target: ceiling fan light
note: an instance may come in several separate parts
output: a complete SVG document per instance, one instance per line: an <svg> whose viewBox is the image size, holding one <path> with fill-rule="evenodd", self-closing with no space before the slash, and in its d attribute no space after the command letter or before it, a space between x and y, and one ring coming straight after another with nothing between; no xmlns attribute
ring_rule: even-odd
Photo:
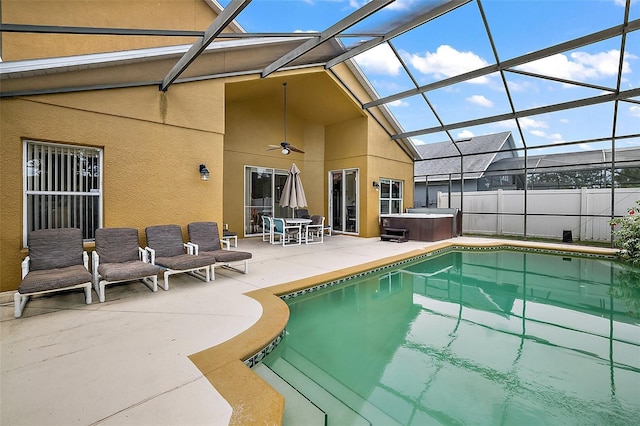
<svg viewBox="0 0 640 426"><path fill-rule="evenodd" d="M287 148L283 148L281 152L283 153L281 154L288 155L290 152L291 151Z"/></svg>

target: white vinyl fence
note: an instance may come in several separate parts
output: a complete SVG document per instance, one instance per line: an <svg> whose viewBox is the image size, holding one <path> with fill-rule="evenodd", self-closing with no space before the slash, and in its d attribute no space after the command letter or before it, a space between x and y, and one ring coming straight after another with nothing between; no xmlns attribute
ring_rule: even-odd
<svg viewBox="0 0 640 426"><path fill-rule="evenodd" d="M609 242L611 237L609 222L611 214L611 189L591 189L584 188L575 190L527 190L526 236L555 239L563 239L563 231L571 231L573 240ZM493 235L524 236L525 222L524 190L498 190L492 191L464 192L462 209L460 205L460 192L452 193L450 207L461 208L463 215L463 232ZM614 216L624 216L628 209L635 206L635 202L640 199L640 188L615 188ZM445 208L449 207L448 193L438 192L438 207Z"/></svg>

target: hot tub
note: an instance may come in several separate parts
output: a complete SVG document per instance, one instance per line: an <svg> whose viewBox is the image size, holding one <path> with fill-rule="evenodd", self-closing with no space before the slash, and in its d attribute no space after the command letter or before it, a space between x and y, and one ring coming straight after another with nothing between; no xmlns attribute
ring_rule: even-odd
<svg viewBox="0 0 640 426"><path fill-rule="evenodd" d="M403 229L408 230L407 239L412 240L431 242L452 238L456 235L456 226L455 215L446 213L441 214L435 213L404 213L400 214L386 214L380 215L381 221L381 235L388 234L388 229L396 230Z"/></svg>

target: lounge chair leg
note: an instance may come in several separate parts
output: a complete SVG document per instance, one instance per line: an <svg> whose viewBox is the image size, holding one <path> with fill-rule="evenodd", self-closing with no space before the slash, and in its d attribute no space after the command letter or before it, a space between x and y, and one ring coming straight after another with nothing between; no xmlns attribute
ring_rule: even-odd
<svg viewBox="0 0 640 426"><path fill-rule="evenodd" d="M84 288L85 294L85 300L86 304L91 304L92 302L92 296L91 291L92 293L91 283L90 283Z"/></svg>
<svg viewBox="0 0 640 426"><path fill-rule="evenodd" d="M104 282L100 282L99 285L99 289L96 289L97 294L98 292L99 300L101 303L105 302L106 297L105 292L106 283Z"/></svg>
<svg viewBox="0 0 640 426"><path fill-rule="evenodd" d="M14 317L17 318L21 317L23 309L28 301L30 296L25 296L21 295L18 291L14 295Z"/></svg>
<svg viewBox="0 0 640 426"><path fill-rule="evenodd" d="M152 276L151 278L147 277L142 278L141 280L151 291L156 292L157 290L157 276Z"/></svg>
<svg viewBox="0 0 640 426"><path fill-rule="evenodd" d="M163 289L166 291L170 290L169 289L169 279L170 271L165 271L164 274L164 284Z"/></svg>

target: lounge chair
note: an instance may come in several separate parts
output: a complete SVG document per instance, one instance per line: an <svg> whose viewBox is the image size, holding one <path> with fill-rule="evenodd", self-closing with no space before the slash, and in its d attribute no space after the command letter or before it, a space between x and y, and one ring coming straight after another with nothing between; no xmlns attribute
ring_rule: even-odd
<svg viewBox="0 0 640 426"><path fill-rule="evenodd" d="M151 263L165 268L164 274L164 291L169 289L168 279L170 275L178 273L188 273L206 282L210 282L210 266L216 262L210 257L198 256L187 252L189 246L183 242L182 233L181 229L179 225L158 225L146 227L145 231L147 242L147 246L145 249L149 252Z"/></svg>
<svg viewBox="0 0 640 426"><path fill-rule="evenodd" d="M274 218L272 220L272 232L271 243L276 245L275 237L277 236L279 240L278 244L282 244L283 246L296 245L301 244L302 238L302 226L300 223L292 224L287 224L284 218Z"/></svg>
<svg viewBox="0 0 640 426"><path fill-rule="evenodd" d="M306 244L312 244L323 243L324 233L324 217L319 215L313 215L309 218L311 219L311 223L306 226ZM316 238L320 239L317 241L313 240Z"/></svg>
<svg viewBox="0 0 640 426"><path fill-rule="evenodd" d="M92 276L88 269L88 255L84 250L81 230L76 228L59 228L38 230L30 232L28 238L29 253L22 263L22 280L17 291L14 295L15 308L13 313L16 318L20 317L26 304L31 296L56 292L71 289L84 288L86 305L91 303L91 284Z"/></svg>
<svg viewBox="0 0 640 426"><path fill-rule="evenodd" d="M157 276L163 269L148 262L147 251L139 247L138 230L131 228L101 228L96 230L95 237L95 250L92 254L92 267L94 288L99 297L100 302L105 302L105 285L129 281L140 280L153 292L157 292Z"/></svg>
<svg viewBox="0 0 640 426"><path fill-rule="evenodd" d="M189 245L193 247L194 253L199 256L210 256L215 258L215 263L211 268L211 279L214 280L215 276L214 267L224 267L235 270L244 274L248 273L248 260L252 258L252 254L249 252L234 250L230 250L230 246L229 242L220 239L218 227L216 222L196 222L188 224ZM244 263L243 271L230 265L241 262ZM226 249L222 249L222 243L224 243Z"/></svg>

